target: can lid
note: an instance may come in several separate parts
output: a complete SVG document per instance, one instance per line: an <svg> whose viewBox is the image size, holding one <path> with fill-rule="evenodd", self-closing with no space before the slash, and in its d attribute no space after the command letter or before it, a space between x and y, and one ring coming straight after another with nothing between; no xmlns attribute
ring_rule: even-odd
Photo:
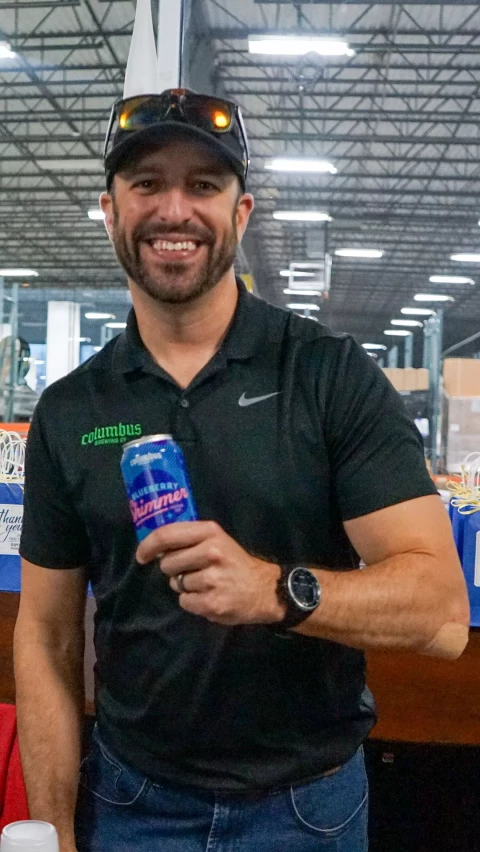
<svg viewBox="0 0 480 852"><path fill-rule="evenodd" d="M128 442L123 445L123 449L131 448L136 446L140 446L146 443L151 443L157 441L169 441L173 440L172 435L170 434L156 434L142 437L138 439Z"/></svg>

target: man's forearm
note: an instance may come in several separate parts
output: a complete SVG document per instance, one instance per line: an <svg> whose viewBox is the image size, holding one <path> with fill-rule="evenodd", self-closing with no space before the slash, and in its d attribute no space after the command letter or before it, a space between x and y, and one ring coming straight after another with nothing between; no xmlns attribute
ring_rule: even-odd
<svg viewBox="0 0 480 852"><path fill-rule="evenodd" d="M44 636L31 634L24 636L21 625L17 624L14 647L19 743L31 819L45 820L55 825L60 838L60 852L74 852L75 844L73 823L77 795L81 745L81 736L84 708L83 637L62 648L60 642L46 641Z"/></svg>
<svg viewBox="0 0 480 852"><path fill-rule="evenodd" d="M320 637L362 649L375 648L409 649L445 657L458 657L468 641L468 601L461 580L448 586L440 581L436 582L432 565L432 557L423 553L408 553L389 558L383 562L361 570L342 572L314 569L322 587L322 600L317 610L294 630L301 634Z"/></svg>

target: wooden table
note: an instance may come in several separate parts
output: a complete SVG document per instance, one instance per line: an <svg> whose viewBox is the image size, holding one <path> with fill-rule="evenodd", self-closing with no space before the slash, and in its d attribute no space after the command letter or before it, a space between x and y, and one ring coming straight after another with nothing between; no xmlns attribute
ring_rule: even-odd
<svg viewBox="0 0 480 852"><path fill-rule="evenodd" d="M376 698L379 720L373 732L373 738L400 741L480 745L480 629L471 629L468 645L462 656L454 662L409 653L391 652L369 652L367 656L368 664L368 684Z"/></svg>
<svg viewBox="0 0 480 852"><path fill-rule="evenodd" d="M408 742L429 742L480 745L480 630L472 630L467 648L461 658L453 662L401 652L368 652L368 681L377 701L379 720L372 738ZM12 658L13 633L18 607L19 595L11 593L0 593L0 701L11 702L15 700ZM91 702L92 682L91 672L92 662L91 627L93 608L90 601L87 622L87 659L86 663L87 697Z"/></svg>

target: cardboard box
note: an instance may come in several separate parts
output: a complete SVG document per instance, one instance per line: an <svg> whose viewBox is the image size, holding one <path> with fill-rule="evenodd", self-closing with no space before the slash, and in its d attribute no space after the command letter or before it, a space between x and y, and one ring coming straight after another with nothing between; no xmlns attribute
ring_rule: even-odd
<svg viewBox="0 0 480 852"><path fill-rule="evenodd" d="M416 370L416 390L423 391L427 391L429 388L429 370L425 368L421 368Z"/></svg>
<svg viewBox="0 0 480 852"><path fill-rule="evenodd" d="M450 397L480 397L480 359L454 358L445 358L443 368L444 389L446 394Z"/></svg>
<svg viewBox="0 0 480 852"><path fill-rule="evenodd" d="M403 372L403 391L413 391L417 390L417 370L413 368L404 368L402 372Z"/></svg>
<svg viewBox="0 0 480 852"><path fill-rule="evenodd" d="M397 391L406 392L410 392L419 390L424 391L428 390L429 386L429 371L426 369L404 368L383 368L384 373L394 386Z"/></svg>
<svg viewBox="0 0 480 852"><path fill-rule="evenodd" d="M480 451L480 397L476 398L468 397L464 398L444 396L442 408L442 466L451 473L459 472L466 455L472 452Z"/></svg>
<svg viewBox="0 0 480 852"><path fill-rule="evenodd" d="M404 391L404 370L400 368L383 368L383 371L394 387L398 391Z"/></svg>

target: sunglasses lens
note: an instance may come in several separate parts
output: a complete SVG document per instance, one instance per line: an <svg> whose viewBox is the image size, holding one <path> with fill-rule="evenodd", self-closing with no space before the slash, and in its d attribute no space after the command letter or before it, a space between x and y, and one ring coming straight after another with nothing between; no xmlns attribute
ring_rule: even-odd
<svg viewBox="0 0 480 852"><path fill-rule="evenodd" d="M215 127L219 129L226 129L229 123L229 119L225 112L221 111L216 111L213 116L213 122Z"/></svg>
<svg viewBox="0 0 480 852"><path fill-rule="evenodd" d="M122 104L118 116L118 124L121 130L134 131L143 129L163 120L169 102L165 102L164 98L154 97L141 97L137 98L133 98Z"/></svg>
<svg viewBox="0 0 480 852"><path fill-rule="evenodd" d="M210 132L220 133L227 132L231 129L233 117L233 112L231 107L227 102L217 99L191 95L193 96L186 97L183 103L183 109L187 120L193 123L197 126Z"/></svg>

